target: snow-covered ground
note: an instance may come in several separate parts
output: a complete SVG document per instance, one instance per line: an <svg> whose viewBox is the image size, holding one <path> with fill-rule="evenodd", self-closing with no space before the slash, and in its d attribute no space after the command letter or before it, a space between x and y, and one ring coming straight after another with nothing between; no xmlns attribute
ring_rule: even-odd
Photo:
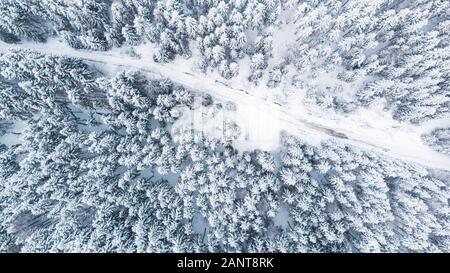
<svg viewBox="0 0 450 273"><path fill-rule="evenodd" d="M23 132L26 125L25 122L24 122L20 120L16 120L12 125L7 131L4 135L0 136L0 143L4 144L9 147L21 143L21 135L19 135Z"/></svg>
<svg viewBox="0 0 450 273"><path fill-rule="evenodd" d="M289 98L282 105L273 100L282 88L287 88L285 85L271 90L263 84L252 86L241 78L233 79L229 81L222 79L215 73L201 74L192 70L192 60L178 58L173 62L166 64L155 63L151 57L152 49L150 45L143 45L135 49L141 56L140 60L124 53L124 49L115 49L108 52L98 52L79 50L75 50L56 40L50 40L47 44L27 43L12 45L0 43L0 52L13 48L29 49L57 55L64 55L81 58L96 63L102 69L112 73L117 70L126 69L139 69L155 77L165 77L201 93L207 93L221 101L233 101L236 105L236 121L243 131L244 139L237 143L237 147L241 149L256 148L275 150L278 146L279 135L282 130L298 135L305 141L315 144L326 138L337 138L341 141L361 148L380 152L392 157L417 163L430 167L450 170L450 157L434 151L422 143L421 136L424 132L428 132L437 127L450 126L450 118L438 120L426 123L419 126L403 123L393 120L391 114L375 107L368 109L362 109L352 114L344 115L325 115L308 108L303 103L301 99L296 100Z"/></svg>
<svg viewBox="0 0 450 273"><path fill-rule="evenodd" d="M202 132L211 137L222 139L234 139L233 143L234 147L241 151L260 149L270 151L277 150L279 144L280 132L283 128L279 128L280 124L277 112L269 112L259 105L249 104L241 104L235 109L228 109L227 102L218 102L223 106L219 109L216 105L209 107L198 107L191 110L187 108L182 109L182 116L177 120L173 126L173 131L177 131L182 128L187 129L194 129ZM226 124L236 124L239 128L236 138L230 138L230 130Z"/></svg>

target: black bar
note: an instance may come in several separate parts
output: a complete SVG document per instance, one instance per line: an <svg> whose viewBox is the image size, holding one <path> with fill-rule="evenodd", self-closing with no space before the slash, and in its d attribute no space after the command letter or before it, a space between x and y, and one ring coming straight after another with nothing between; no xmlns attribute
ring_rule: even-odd
<svg viewBox="0 0 450 273"><path fill-rule="evenodd" d="M253 254L249 253L241 254L217 253L201 254L97 254L0 254L0 261L5 268L9 262L15 268L19 269L23 266L30 266L35 271L39 269L48 271L54 269L58 272L65 272L65 268L75 272L87 272L95 266L105 272L105 270L115 270L112 272L161 272L165 273L176 272L231 272L235 273L244 272L321 272L325 270L340 270L360 272L384 272L396 265L404 272L408 269L414 270L424 266L430 273L433 266L444 266L448 263L450 255L446 254L326 254L297 254L263 253Z"/></svg>

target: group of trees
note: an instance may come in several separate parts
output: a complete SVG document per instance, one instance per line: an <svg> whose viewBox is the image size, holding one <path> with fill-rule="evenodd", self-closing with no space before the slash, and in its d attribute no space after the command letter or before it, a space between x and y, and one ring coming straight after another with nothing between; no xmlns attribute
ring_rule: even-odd
<svg viewBox="0 0 450 273"><path fill-rule="evenodd" d="M125 71L108 78L80 60L16 50L0 55L0 98L0 124L25 123L24 129L20 131L20 144L0 146L0 250L32 252L64 251L139 252L277 251L281 252L314 251L449 252L450 238L449 184L421 167L396 161L334 142L327 142L319 146L312 146L291 135L283 135L280 151L270 152L255 150L241 153L234 148L232 139L221 140L209 137L188 127L178 127L174 132L172 125L180 116L179 108L194 108L194 94L170 81L149 79L141 72ZM285 224L278 222L279 214L285 208L288 214Z"/></svg>
<svg viewBox="0 0 450 273"><path fill-rule="evenodd" d="M124 72L111 79L103 78L94 70L79 60L48 56L25 51L13 51L0 56L1 82L9 87L0 90L1 95L16 94L1 102L2 121L14 122L20 120L26 123L25 129L20 133L21 143L10 147L0 144L1 173L0 193L2 251L116 251L120 252L143 251L153 252L186 251L191 249L195 239L188 231L189 223L184 221L181 202L167 182L161 179L153 179L154 173L163 174L179 166L173 155L174 149L170 135L165 126L174 120L172 109L176 106L189 106L193 97L188 91L165 80L148 80L139 72ZM94 94L97 100L90 100Z"/></svg>
<svg viewBox="0 0 450 273"><path fill-rule="evenodd" d="M424 142L435 150L442 153L449 155L450 155L450 128L439 128L434 130L428 134L423 135L422 138Z"/></svg>
<svg viewBox="0 0 450 273"><path fill-rule="evenodd" d="M189 57L195 52L196 64L200 70L216 69L226 80L235 76L240 72L239 66L248 65L248 80L258 83L266 70L268 78L266 83L269 87L278 86L290 68L295 70L290 80L308 94L308 101L325 108L348 112L356 109L355 104L362 107L380 99L385 100L386 107L392 110L395 119L416 123L447 114L450 108L448 77L449 48L448 19L449 2L440 0L380 0L374 1L346 0L308 1L252 0L215 0L211 1L183 0L164 1L136 0L105 1L101 0L5 0L0 3L0 39L10 43L25 39L41 41L54 35L63 38L71 47L104 50L125 45L134 46L146 41L155 44L154 60L158 62L169 62L177 56ZM279 27L296 27L295 37L277 37L292 43L282 59L269 63L273 49L273 34ZM321 81L324 77L333 81ZM248 61L241 61L248 55Z"/></svg>
<svg viewBox="0 0 450 273"><path fill-rule="evenodd" d="M287 233L282 233L272 244L268 244L268 249L284 251L286 247L292 251L329 251L384 252L433 252L448 249L449 231L448 227L449 215L448 203L449 197L448 182L431 177L425 169L415 166L381 157L375 154L364 152L342 144L331 142L324 142L320 148L312 147L291 136L285 136L283 140L284 144L282 159L283 167L281 171L283 179L282 200L288 205L293 223Z"/></svg>
<svg viewBox="0 0 450 273"><path fill-rule="evenodd" d="M265 30L266 26L275 24L282 9L282 1L274 0L219 1L175 0L176 1L123 0L119 1L87 0L66 1L60 0L11 0L1 2L0 39L9 42L16 42L22 38L43 41L50 36L57 35L62 38L71 46L78 49L85 48L96 50L104 50L123 45L137 45L147 40L156 46L154 60L158 62L167 62L174 59L176 55L191 57L192 45L199 54L197 61L198 67L205 72L208 67L216 68L224 78L230 78L237 75L239 71L238 60L247 55L251 57L252 73L251 78L255 80L260 77L261 71L266 65L271 53L271 42ZM248 31L255 32L257 37L249 39Z"/></svg>
<svg viewBox="0 0 450 273"><path fill-rule="evenodd" d="M449 71L450 49L448 29L450 25L448 14L450 3L446 1L435 0L395 1L339 1L335 0L323 1L302 1L298 6L294 18L298 36L296 44L292 49L288 59L296 68L298 73L294 79L300 88L306 91L311 101L325 108L330 108L340 111L353 111L355 103L362 108L377 100L383 99L387 109L392 110L394 119L416 123L449 114L450 104ZM323 84L322 78L327 78L328 84Z"/></svg>

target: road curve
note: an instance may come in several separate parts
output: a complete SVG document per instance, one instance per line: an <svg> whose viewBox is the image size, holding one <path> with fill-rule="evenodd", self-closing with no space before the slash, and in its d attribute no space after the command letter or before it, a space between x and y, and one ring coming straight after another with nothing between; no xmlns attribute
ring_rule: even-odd
<svg viewBox="0 0 450 273"><path fill-rule="evenodd" d="M334 127L309 120L307 115L302 117L295 116L279 104L253 96L239 88L235 88L202 75L196 75L172 65L155 63L151 60L136 59L126 56L112 54L108 52L98 52L83 50L75 50L61 43L57 44L53 43L49 45L36 43L14 44L0 43L0 52L5 52L11 49L22 49L36 51L48 54L75 57L102 65L108 65L141 70L155 77L168 78L175 82L191 89L195 92L207 93L220 100L231 101L239 105L255 105L279 116L280 128L286 128L300 135L318 136L322 138L332 138L360 148L372 150L392 157L426 166L432 168L450 170L450 157L433 151L425 146L413 150L398 148L400 143L386 143L360 133L349 131L338 127Z"/></svg>

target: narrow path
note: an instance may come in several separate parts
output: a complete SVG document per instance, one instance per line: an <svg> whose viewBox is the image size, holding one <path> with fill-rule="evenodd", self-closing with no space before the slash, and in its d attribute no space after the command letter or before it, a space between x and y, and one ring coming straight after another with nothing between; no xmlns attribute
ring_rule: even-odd
<svg viewBox="0 0 450 273"><path fill-rule="evenodd" d="M393 128L389 136L395 135L399 137L393 139L387 136L387 132L371 131L353 131L337 124L330 125L330 121L306 115L301 116L295 115L280 105L251 95L245 92L240 88L234 88L202 75L195 75L189 72L189 68L178 67L172 64L162 64L156 63L151 60L135 59L125 55L114 54L107 52L98 52L73 49L61 43L42 44L30 43L13 45L0 43L0 52L4 52L10 49L27 49L49 54L70 56L82 59L102 65L111 65L126 68L139 69L156 77L168 78L197 92L207 93L220 100L231 101L238 105L256 105L268 112L276 114L280 122L280 128L296 134L305 138L309 137L334 138L351 145L385 154L392 157L434 168L450 170L450 157L436 152L420 142L420 136L403 132L396 132Z"/></svg>

